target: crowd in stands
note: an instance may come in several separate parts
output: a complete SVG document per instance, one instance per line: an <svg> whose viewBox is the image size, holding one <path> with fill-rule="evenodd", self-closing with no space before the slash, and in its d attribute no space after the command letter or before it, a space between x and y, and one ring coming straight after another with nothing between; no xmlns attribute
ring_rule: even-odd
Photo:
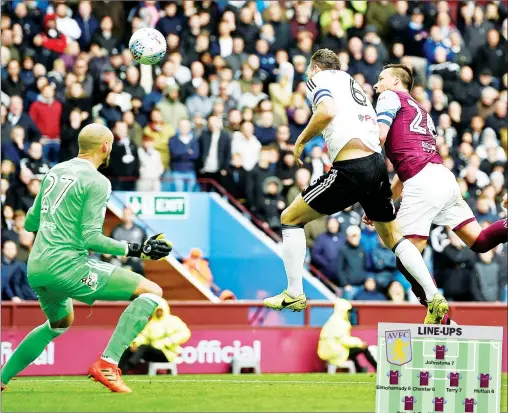
<svg viewBox="0 0 508 413"><path fill-rule="evenodd" d="M88 123L98 122L109 126L115 135L110 166L102 172L111 179L113 190L168 191L199 191L198 178L212 178L243 203L273 231L280 231L280 213L300 191L332 166L323 137L317 137L305 148L303 168L296 167L292 154L292 146L312 115L305 97L305 70L314 50L325 46L338 53L344 70L351 74L374 102L373 84L385 63L402 63L412 67L417 81L411 94L430 112L438 130L437 146L446 166L455 172L463 194L481 223L490 223L505 214L500 205L505 186L507 137L506 118L508 76L506 72L507 8L504 2L388 1L139 1L14 1L2 1L1 32L1 118L2 152L1 175L2 235L2 299L34 299L26 289L26 261L34 236L23 230L25 215L39 191L42 177L53 164L76 157L78 132ZM361 210L357 206L307 225L311 261L350 298L400 300L407 296L407 284L394 267L392 254L381 244L372 229L361 227ZM506 300L507 246L477 256L443 228L434 229L426 258L446 296L453 300ZM155 27L167 38L168 50L163 61L154 67L136 65L126 45L132 32L142 27Z"/></svg>

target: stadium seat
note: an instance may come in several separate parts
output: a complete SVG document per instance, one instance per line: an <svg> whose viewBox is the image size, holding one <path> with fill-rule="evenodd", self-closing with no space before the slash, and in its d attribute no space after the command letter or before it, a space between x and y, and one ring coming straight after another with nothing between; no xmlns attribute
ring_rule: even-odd
<svg viewBox="0 0 508 413"><path fill-rule="evenodd" d="M149 376L153 376L157 375L157 371L160 370L170 370L172 375L175 376L178 374L177 368L177 364L174 362L151 362L149 363L148 364L148 374Z"/></svg>
<svg viewBox="0 0 508 413"><path fill-rule="evenodd" d="M250 368L254 370L255 374L261 374L260 360L254 356L255 357L243 357L235 356L232 361L231 366L232 364L232 374L238 375L241 374L241 370L245 368Z"/></svg>
<svg viewBox="0 0 508 413"><path fill-rule="evenodd" d="M335 374L337 369L344 369L348 370L350 374L352 374L356 373L356 369L353 361L349 360L346 361L341 363L337 365L328 363L327 366L327 370L328 374Z"/></svg>

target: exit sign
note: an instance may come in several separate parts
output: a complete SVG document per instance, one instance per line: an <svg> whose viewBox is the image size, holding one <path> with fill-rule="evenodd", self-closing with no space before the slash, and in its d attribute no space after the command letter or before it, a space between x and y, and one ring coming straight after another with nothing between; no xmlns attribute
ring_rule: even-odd
<svg viewBox="0 0 508 413"><path fill-rule="evenodd" d="M147 217L171 219L186 219L188 215L189 200L186 195L170 195L166 196L162 195L138 194L140 195L133 195L128 197L128 205L135 214L142 217Z"/></svg>

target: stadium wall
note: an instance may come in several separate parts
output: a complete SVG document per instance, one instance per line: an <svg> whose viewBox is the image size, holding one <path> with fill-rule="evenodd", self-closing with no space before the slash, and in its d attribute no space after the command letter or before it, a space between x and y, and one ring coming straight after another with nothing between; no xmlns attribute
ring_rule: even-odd
<svg viewBox="0 0 508 413"><path fill-rule="evenodd" d="M152 193L115 191L111 199L110 209L120 211L127 205L137 214L139 224L155 232L164 232L173 243L176 256L187 257L192 247L200 248L209 260L215 283L221 288L233 291L238 299L261 299L267 296L276 294L286 287L286 280L280 246L258 229L246 218L219 195L215 193ZM304 288L309 299L333 300L335 296L318 280L307 272L304 276ZM303 325L303 317L292 313L283 313L275 320L275 324ZM329 311L318 309L313 316L316 325L322 325L329 316Z"/></svg>

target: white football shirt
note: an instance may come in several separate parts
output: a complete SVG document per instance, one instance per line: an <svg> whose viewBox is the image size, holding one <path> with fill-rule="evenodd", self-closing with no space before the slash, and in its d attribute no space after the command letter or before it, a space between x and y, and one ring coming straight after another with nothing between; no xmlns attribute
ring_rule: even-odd
<svg viewBox="0 0 508 413"><path fill-rule="evenodd" d="M323 136L327 144L331 160L333 161L344 146L352 139L358 138L368 147L377 153L381 153L381 147L379 137L380 132L376 118L376 113L371 103L358 83L346 72L339 70L325 70L319 72L307 81L307 98L311 103L313 112L324 98L332 98L337 112L335 117L323 132Z"/></svg>

